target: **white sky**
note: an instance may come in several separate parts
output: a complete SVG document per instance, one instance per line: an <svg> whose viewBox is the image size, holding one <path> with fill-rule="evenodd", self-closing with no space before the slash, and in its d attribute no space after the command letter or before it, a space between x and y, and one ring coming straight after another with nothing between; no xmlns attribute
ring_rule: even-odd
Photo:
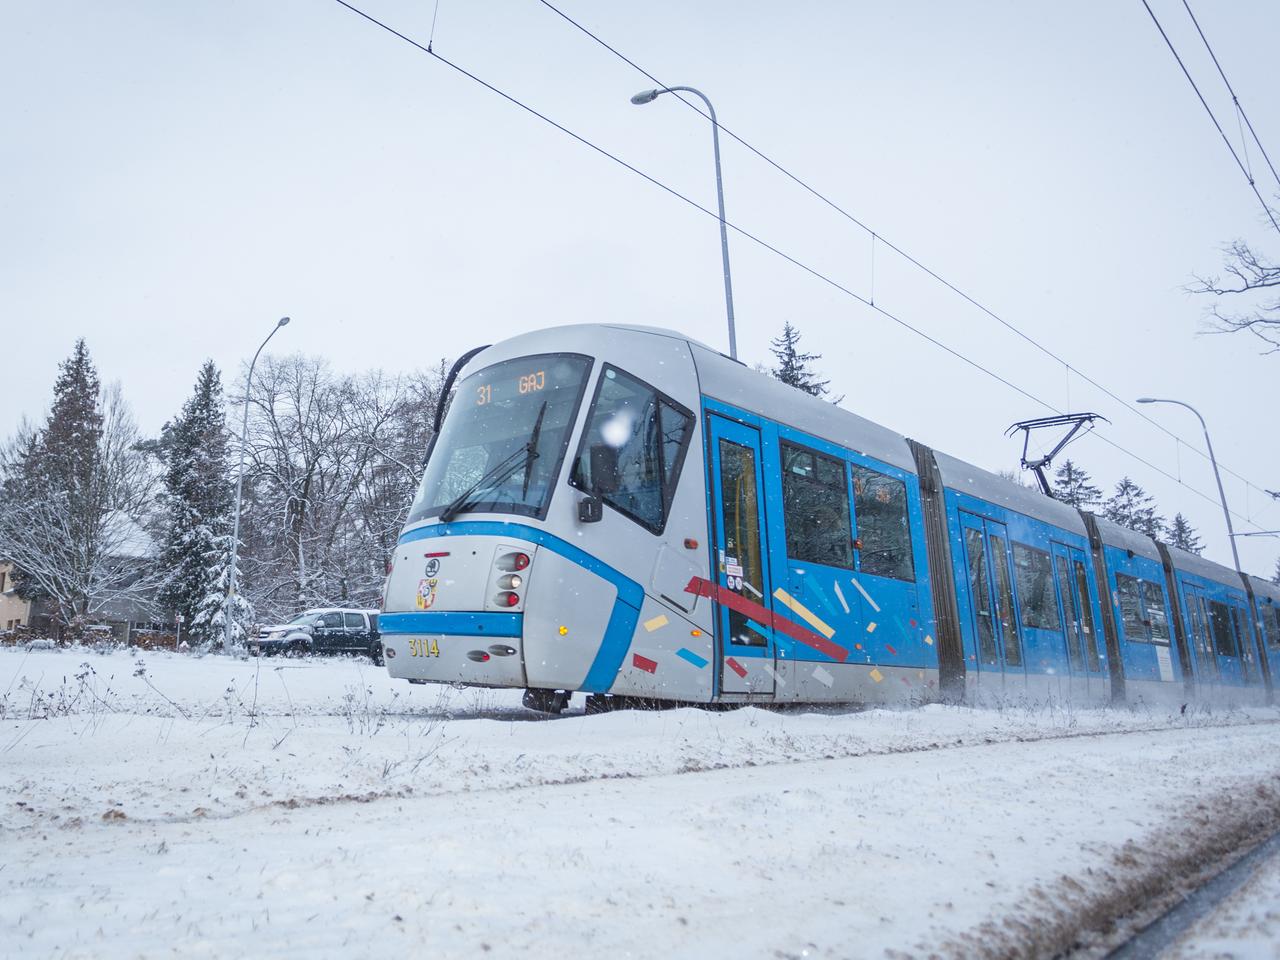
<svg viewBox="0 0 1280 960"><path fill-rule="evenodd" d="M723 349L725 338L717 224L328 0L7 4L0 39L0 304L4 323L0 434L45 410L58 363L84 334L105 380L121 380L145 430L154 431L180 406L204 357L234 371L283 313L294 317L272 346L327 356L338 369L408 370L532 328L605 319L678 327ZM698 86L715 102L721 121L930 266L1122 396L1167 395L1196 404L1209 422L1221 461L1263 487L1280 488L1274 421L1279 363L1246 337L1197 336L1206 302L1183 291L1193 274L1218 268L1220 244L1239 235L1275 251L1253 196L1139 2L1029 3L652 2L602 5L565 0L563 8L668 83ZM1001 435L1008 423L1047 412L743 239L730 236L741 356L761 361L785 319L796 323L848 408L989 469L1015 466L1021 448ZM636 108L628 96L653 85L534 0L441 1L434 49L710 207L715 201L707 123L670 97ZM1215 488L1206 462L1085 384L881 248L875 267L875 301L1059 407L1095 410L1114 420L1108 436L1208 494ZM862 293L871 289L868 237L727 139L723 142L727 217ZM1280 162L1280 102L1273 96L1280 7L1272 2L1200 3L1193 7L1265 145ZM1230 562L1219 507L1091 438L1070 452L1107 487L1126 472L1156 495L1163 513L1186 512L1216 559ZM1151 2L1237 146L1235 114L1180 1ZM367 10L425 42L432 16L431 0L364 0ZM1228 499L1263 529L1280 529L1278 506L1228 475ZM1242 538L1245 567L1269 575L1280 540ZM1142 408L1187 439L1199 436L1193 416L1176 407Z"/></svg>

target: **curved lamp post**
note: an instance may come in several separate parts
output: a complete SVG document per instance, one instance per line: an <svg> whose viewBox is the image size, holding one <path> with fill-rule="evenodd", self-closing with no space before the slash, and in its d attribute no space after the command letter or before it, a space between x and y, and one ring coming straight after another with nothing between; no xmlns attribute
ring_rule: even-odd
<svg viewBox="0 0 1280 960"><path fill-rule="evenodd" d="M232 606L236 592L236 584L238 541L247 443L247 422L250 392L253 372L257 359L268 342L279 330L290 322L290 318L286 316L277 321L276 325L260 345L252 358L247 377L243 414L239 461L234 511L233 532L227 590L227 599L224 608L224 653L230 653L233 647L233 625Z"/></svg>
<svg viewBox="0 0 1280 960"><path fill-rule="evenodd" d="M675 87L658 88L638 93L631 97L631 103L638 105L648 104L664 93L681 91L688 92L700 98L706 105L712 125L715 168L726 304L728 323L730 358L737 360L736 338L729 257L721 169L718 127L715 111L709 99L697 89L687 86L673 86Z"/></svg>
<svg viewBox="0 0 1280 960"><path fill-rule="evenodd" d="M1178 400L1144 397L1137 400L1140 404L1165 403L1181 406L1189 410L1195 414L1203 429L1207 449L1217 484L1236 570L1240 574L1241 568L1230 513L1228 508L1224 490L1215 456L1205 421L1199 412L1189 404Z"/></svg>

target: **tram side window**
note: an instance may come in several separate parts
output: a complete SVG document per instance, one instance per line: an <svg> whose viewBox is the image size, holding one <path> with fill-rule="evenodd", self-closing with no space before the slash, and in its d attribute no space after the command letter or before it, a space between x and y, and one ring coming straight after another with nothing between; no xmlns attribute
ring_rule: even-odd
<svg viewBox="0 0 1280 960"><path fill-rule="evenodd" d="M853 464L854 510L859 545L859 571L869 574L909 581L915 580L905 483L865 467Z"/></svg>
<svg viewBox="0 0 1280 960"><path fill-rule="evenodd" d="M781 446L782 462L782 479L787 555L793 559L851 569L853 565L849 495L844 462L808 449L784 442Z"/></svg>
<svg viewBox="0 0 1280 960"><path fill-rule="evenodd" d="M600 496L607 504L653 532L660 533L665 526L667 515L693 428L693 415L647 384L610 365L605 364L571 477L572 484Z"/></svg>
<svg viewBox="0 0 1280 960"><path fill-rule="evenodd" d="M1050 555L1046 552L1017 543L1013 543L1013 554L1016 586L1022 625L1026 627L1050 630L1060 630L1061 625L1055 593Z"/></svg>
<svg viewBox="0 0 1280 960"><path fill-rule="evenodd" d="M1234 640L1229 607L1218 601L1209 601L1209 623L1215 649L1220 656L1233 657L1238 656Z"/></svg>
<svg viewBox="0 0 1280 960"><path fill-rule="evenodd" d="M1132 642L1150 642L1149 624L1143 613L1143 604L1139 579L1119 572L1116 577L1122 624L1126 641Z"/></svg>
<svg viewBox="0 0 1280 960"><path fill-rule="evenodd" d="M1268 640L1267 645L1270 650L1280 651L1280 607L1273 606L1270 608L1271 618L1271 624L1268 630Z"/></svg>
<svg viewBox="0 0 1280 960"><path fill-rule="evenodd" d="M1145 607L1145 620L1149 627L1153 644L1169 645L1171 637L1164 599L1164 594L1160 585L1154 582L1144 580L1140 581Z"/></svg>

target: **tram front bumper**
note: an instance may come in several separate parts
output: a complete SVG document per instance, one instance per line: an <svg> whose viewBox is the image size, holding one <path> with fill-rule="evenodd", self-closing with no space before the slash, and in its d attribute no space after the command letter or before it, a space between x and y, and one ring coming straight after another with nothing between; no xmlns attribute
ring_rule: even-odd
<svg viewBox="0 0 1280 960"><path fill-rule="evenodd" d="M380 619L385 664L390 677L422 682L459 683L478 686L526 687L522 647L523 614L442 613L428 615L384 613Z"/></svg>

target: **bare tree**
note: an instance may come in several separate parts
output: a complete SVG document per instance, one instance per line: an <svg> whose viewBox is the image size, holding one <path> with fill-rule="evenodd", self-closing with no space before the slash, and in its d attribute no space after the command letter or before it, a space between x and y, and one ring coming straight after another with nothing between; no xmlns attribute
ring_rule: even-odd
<svg viewBox="0 0 1280 960"><path fill-rule="evenodd" d="M1209 311L1211 328L1217 332L1249 332L1266 344L1265 354L1280 351L1280 263L1253 248L1243 240L1236 240L1224 248L1224 276L1197 277L1190 289L1194 292L1214 296L1217 300ZM1247 305L1239 310L1225 309L1223 303L1228 300L1234 303L1244 301Z"/></svg>

